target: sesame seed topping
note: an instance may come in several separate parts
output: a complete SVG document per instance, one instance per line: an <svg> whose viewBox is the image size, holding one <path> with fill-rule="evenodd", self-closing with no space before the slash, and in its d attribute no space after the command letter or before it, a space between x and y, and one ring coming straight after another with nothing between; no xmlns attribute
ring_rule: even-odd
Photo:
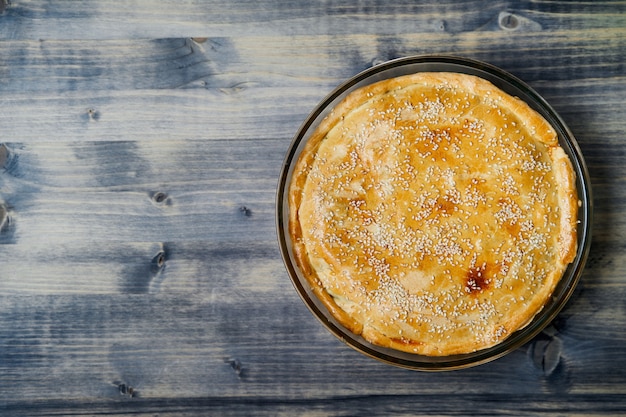
<svg viewBox="0 0 626 417"><path fill-rule="evenodd" d="M303 236L299 240L316 272L319 284L332 294L337 305L401 343L410 344L417 340L444 340L467 333L482 344L500 340L512 331L502 324L512 304L525 304L547 279L551 262L558 254L551 236L558 235L561 216L548 146L535 141L536 132L524 121L501 104L497 95L478 97L467 91L458 91L454 85L445 83L438 86L395 87L383 92L373 89L365 94L367 101L348 110L338 110L335 122L315 149L315 157L298 171L303 181L301 203L298 214Z"/></svg>

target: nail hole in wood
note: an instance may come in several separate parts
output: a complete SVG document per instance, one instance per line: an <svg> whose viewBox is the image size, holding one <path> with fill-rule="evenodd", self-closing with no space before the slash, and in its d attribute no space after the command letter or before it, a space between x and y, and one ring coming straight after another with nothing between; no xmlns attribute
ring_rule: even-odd
<svg viewBox="0 0 626 417"><path fill-rule="evenodd" d="M237 376L241 378L242 376L243 370L243 366L240 360L236 358L232 359L228 359L227 362L235 372Z"/></svg>
<svg viewBox="0 0 626 417"><path fill-rule="evenodd" d="M98 121L100 118L100 112L92 108L88 108L86 113L89 120L90 121Z"/></svg>

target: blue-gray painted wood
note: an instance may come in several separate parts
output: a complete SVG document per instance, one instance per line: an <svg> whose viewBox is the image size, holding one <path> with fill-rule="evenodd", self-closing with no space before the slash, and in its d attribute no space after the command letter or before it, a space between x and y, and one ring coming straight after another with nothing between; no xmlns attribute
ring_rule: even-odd
<svg viewBox="0 0 626 417"><path fill-rule="evenodd" d="M625 2L521 1L273 2L269 1L107 2L62 2L11 0L0 11L0 415L257 415L261 416L430 415L626 415L626 106L626 6ZM578 140L589 167L594 197L593 241L588 265L571 300L553 323L533 341L497 361L466 370L440 374L414 372L379 363L349 349L321 326L298 298L282 264L275 232L275 192L283 158L296 130L319 100L345 79L384 60L421 53L447 53L488 61L527 81L559 112Z"/></svg>

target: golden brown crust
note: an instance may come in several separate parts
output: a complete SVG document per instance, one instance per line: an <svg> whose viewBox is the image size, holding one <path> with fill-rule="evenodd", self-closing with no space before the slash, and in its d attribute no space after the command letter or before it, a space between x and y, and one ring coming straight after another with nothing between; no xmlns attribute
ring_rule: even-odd
<svg viewBox="0 0 626 417"><path fill-rule="evenodd" d="M529 322L543 306L576 253L577 201L573 169L551 126L527 104L502 92L490 83L474 76L451 73L421 73L387 80L353 91L325 118L307 142L295 166L289 192L289 228L297 264L318 297L341 324L372 343L404 351L437 356L471 352L493 346Z"/></svg>

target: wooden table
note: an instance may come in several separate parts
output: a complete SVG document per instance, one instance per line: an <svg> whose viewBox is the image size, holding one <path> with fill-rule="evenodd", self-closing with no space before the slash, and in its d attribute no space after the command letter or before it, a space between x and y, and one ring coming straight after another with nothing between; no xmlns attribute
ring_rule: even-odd
<svg viewBox="0 0 626 417"><path fill-rule="evenodd" d="M258 1L100 1L64 2L0 0L0 288L0 415L310 415L626 415L626 2L511 1L280 2ZM275 191L283 158L295 132L312 108L340 82L373 65L397 57L427 53L452 54L490 62L525 80L551 103L576 135L589 167L594 196L593 241L588 265L573 297L552 325L531 342L500 360L469 369L443 373L424 373L392 367L360 355L327 332L299 299L282 264L275 231Z"/></svg>

